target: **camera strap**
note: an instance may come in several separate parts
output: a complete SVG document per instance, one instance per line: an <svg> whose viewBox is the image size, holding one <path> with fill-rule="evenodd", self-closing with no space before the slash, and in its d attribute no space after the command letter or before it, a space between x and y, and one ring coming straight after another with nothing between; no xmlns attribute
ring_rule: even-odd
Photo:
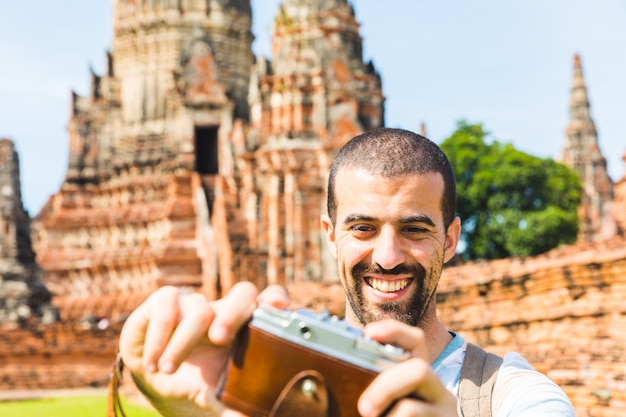
<svg viewBox="0 0 626 417"><path fill-rule="evenodd" d="M277 399L268 417L290 417L297 416L324 417L328 417L328 392L323 375L314 370L305 370L294 376L285 387Z"/></svg>
<svg viewBox="0 0 626 417"><path fill-rule="evenodd" d="M499 368L503 361L501 357L485 351L481 348L468 342L462 367L459 388L459 401L463 417L491 417L491 399L494 386Z"/></svg>
<svg viewBox="0 0 626 417"><path fill-rule="evenodd" d="M107 417L126 417L121 402L121 398L119 394L119 388L122 382L123 366L123 362L120 353L118 353L111 372L110 373L107 396Z"/></svg>

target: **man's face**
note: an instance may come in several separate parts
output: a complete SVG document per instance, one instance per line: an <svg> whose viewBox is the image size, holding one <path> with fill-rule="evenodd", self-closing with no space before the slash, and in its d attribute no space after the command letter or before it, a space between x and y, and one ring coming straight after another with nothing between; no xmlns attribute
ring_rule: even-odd
<svg viewBox="0 0 626 417"><path fill-rule="evenodd" d="M409 324L423 327L435 318L434 294L444 263L454 255L460 232L460 223L458 218L445 230L441 208L444 185L441 175L436 173L414 174L393 178L384 178L370 174L364 170L343 168L336 174L335 191L337 206L337 219L334 227L327 216L321 217L330 248L337 260L339 275L347 295L346 317L352 325L362 325L385 318L394 318Z"/></svg>

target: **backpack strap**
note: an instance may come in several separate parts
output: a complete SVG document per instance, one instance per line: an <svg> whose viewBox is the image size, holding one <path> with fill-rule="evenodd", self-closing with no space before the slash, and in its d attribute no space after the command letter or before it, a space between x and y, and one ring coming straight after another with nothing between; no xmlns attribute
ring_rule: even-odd
<svg viewBox="0 0 626 417"><path fill-rule="evenodd" d="M462 367L459 388L459 398L462 415L465 417L491 417L491 398L493 389L499 368L503 361L501 357L485 351L481 348L468 342Z"/></svg>

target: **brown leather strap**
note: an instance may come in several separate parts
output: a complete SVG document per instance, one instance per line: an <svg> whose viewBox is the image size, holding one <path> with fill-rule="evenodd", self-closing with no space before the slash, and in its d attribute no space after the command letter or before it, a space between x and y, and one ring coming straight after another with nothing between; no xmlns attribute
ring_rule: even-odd
<svg viewBox="0 0 626 417"><path fill-rule="evenodd" d="M107 401L107 417L126 417L126 416L122 407L121 400L119 393L119 387L122 381L123 367L123 362L120 354L118 353L111 372L108 386Z"/></svg>
<svg viewBox="0 0 626 417"><path fill-rule="evenodd" d="M499 368L502 362L502 358L496 355L486 352L481 348L468 342L462 367L459 388L459 400L463 417L491 417L491 397Z"/></svg>
<svg viewBox="0 0 626 417"><path fill-rule="evenodd" d="M319 417L328 417L328 394L326 385L323 375L314 370L305 370L294 376L284 388L270 411L269 417L291 417L296 416Z"/></svg>

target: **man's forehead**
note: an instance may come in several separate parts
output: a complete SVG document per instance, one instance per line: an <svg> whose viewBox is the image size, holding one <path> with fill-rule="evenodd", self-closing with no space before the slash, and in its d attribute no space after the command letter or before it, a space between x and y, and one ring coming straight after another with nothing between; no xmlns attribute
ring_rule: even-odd
<svg viewBox="0 0 626 417"><path fill-rule="evenodd" d="M368 177L383 180L403 180L407 181L413 178L421 178L428 177L438 182L435 178L438 178L443 189L444 182L441 173L434 171L422 172L424 173L416 172L412 172L394 175L389 174L379 169L370 169L362 167L340 167L337 171L335 181L338 182L341 180L348 180Z"/></svg>
<svg viewBox="0 0 626 417"><path fill-rule="evenodd" d="M386 203L393 204L402 202L407 210L427 206L435 207L439 212L444 190L444 183L442 175L436 172L420 173L412 173L389 177L373 173L365 169L349 168L337 173L335 191L336 204L338 209L342 208L350 210L372 206L379 212L384 211Z"/></svg>

